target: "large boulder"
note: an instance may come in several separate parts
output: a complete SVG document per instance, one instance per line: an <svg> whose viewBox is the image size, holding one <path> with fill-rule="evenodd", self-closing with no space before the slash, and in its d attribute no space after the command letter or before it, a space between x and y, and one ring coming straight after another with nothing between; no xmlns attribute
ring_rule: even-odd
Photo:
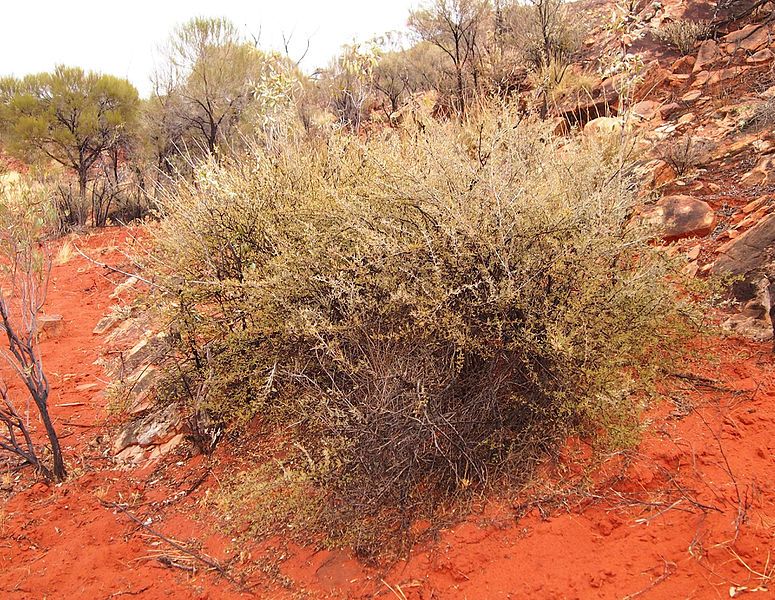
<svg viewBox="0 0 775 600"><path fill-rule="evenodd" d="M712 208L705 202L690 196L682 195L665 196L645 213L646 219L658 226L665 241L673 241L685 238L705 236L712 232L716 222L716 215Z"/></svg>

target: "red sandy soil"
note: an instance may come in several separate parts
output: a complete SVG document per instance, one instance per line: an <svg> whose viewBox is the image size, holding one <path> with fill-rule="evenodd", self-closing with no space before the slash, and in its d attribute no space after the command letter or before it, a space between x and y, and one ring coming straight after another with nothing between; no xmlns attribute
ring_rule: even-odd
<svg viewBox="0 0 775 600"><path fill-rule="evenodd" d="M137 470L118 470L109 455L112 419L107 416L103 374L98 364L101 341L91 330L115 301L109 297L120 278L76 254L53 269L46 312L64 315L64 331L42 343L44 362L52 382L51 409L62 436L71 476L65 484L51 487L32 482L29 471L6 475L0 483L0 598L330 598L483 599L495 598L620 599L726 598L741 595L764 599L775 562L775 463L775 380L770 347L731 339L698 341L695 363L664 382L666 397L649 415L648 428L638 452L627 461L615 456L605 466L597 492L582 499L567 497L539 503L519 519L521 499L486 507L412 552L405 561L379 571L362 565L348 554L292 545L280 539L245 549L221 533L205 499L220 485L217 474L229 470L225 447L209 459L179 453ZM132 237L124 230L114 229L73 239L80 249L103 262L121 263L121 248L132 244ZM152 531L227 565L233 582L179 551ZM119 503L146 526L109 503Z"/></svg>

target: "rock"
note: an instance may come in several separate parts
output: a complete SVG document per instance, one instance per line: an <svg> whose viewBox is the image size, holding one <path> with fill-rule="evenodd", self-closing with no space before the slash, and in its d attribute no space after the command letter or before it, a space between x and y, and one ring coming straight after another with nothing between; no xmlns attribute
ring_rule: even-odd
<svg viewBox="0 0 775 600"><path fill-rule="evenodd" d="M775 253L775 213L767 216L756 225L735 239L722 245L718 250L719 256L713 264L710 272L717 274L745 275L751 272L762 268L771 261Z"/></svg>
<svg viewBox="0 0 775 600"><path fill-rule="evenodd" d="M667 80L668 87L679 88L683 88L689 80L691 76L690 74L672 74Z"/></svg>
<svg viewBox="0 0 775 600"><path fill-rule="evenodd" d="M111 299L115 299L128 290L134 287L139 281L138 277L132 276L125 281L117 286L114 291L110 296Z"/></svg>
<svg viewBox="0 0 775 600"><path fill-rule="evenodd" d="M155 335L147 335L141 339L129 350L122 353L120 358L112 360L110 364L106 365L106 372L111 376L126 376L137 370L139 367L149 365L161 357L168 348L166 335L162 332Z"/></svg>
<svg viewBox="0 0 775 600"><path fill-rule="evenodd" d="M152 394L155 384L159 381L160 373L157 368L150 366L141 368L140 373L129 378L129 384L128 397L131 415L138 415L150 409L152 405L153 394Z"/></svg>
<svg viewBox="0 0 775 600"><path fill-rule="evenodd" d="M115 312L111 312L111 313L103 317L97 324L93 330L93 334L98 335L102 335L107 333L113 329L122 319L121 315Z"/></svg>
<svg viewBox="0 0 775 600"><path fill-rule="evenodd" d="M772 184L775 180L775 155L766 155L761 158L753 169L741 177L740 184L744 187L749 188L751 187Z"/></svg>
<svg viewBox="0 0 775 600"><path fill-rule="evenodd" d="M634 105L631 110L632 114L645 120L653 120L659 113L660 106L658 102L649 100L644 100Z"/></svg>
<svg viewBox="0 0 775 600"><path fill-rule="evenodd" d="M676 103L671 103L661 107L659 110L661 119L667 120L679 111L683 109L683 105Z"/></svg>
<svg viewBox="0 0 775 600"><path fill-rule="evenodd" d="M775 58L775 54L768 48L764 48L746 59L746 62L755 64L764 63L771 61Z"/></svg>
<svg viewBox="0 0 775 600"><path fill-rule="evenodd" d="M752 201L747 204L741 209L743 214L747 215L759 209L769 202L769 196L764 196Z"/></svg>
<svg viewBox="0 0 775 600"><path fill-rule="evenodd" d="M124 463L130 465L138 465L145 461L145 450L139 446L129 446L117 453L115 457L118 462Z"/></svg>
<svg viewBox="0 0 775 600"><path fill-rule="evenodd" d="M164 444L159 447L162 454L166 454L176 447L181 444L186 437L184 433L179 433Z"/></svg>
<svg viewBox="0 0 775 600"><path fill-rule="evenodd" d="M710 86L719 84L724 81L735 78L739 76L750 68L748 67L730 67L711 72L706 84Z"/></svg>
<svg viewBox="0 0 775 600"><path fill-rule="evenodd" d="M703 87L708 81L711 75L709 71L703 70L696 74L695 78L691 86L695 88Z"/></svg>
<svg viewBox="0 0 775 600"><path fill-rule="evenodd" d="M37 320L38 341L42 341L46 339L50 339L56 337L62 333L64 329L64 323L62 315L40 315Z"/></svg>
<svg viewBox="0 0 775 600"><path fill-rule="evenodd" d="M583 130L586 135L595 136L604 136L620 132L622 128L622 123L621 119L612 117L598 117L586 123Z"/></svg>
<svg viewBox="0 0 775 600"><path fill-rule="evenodd" d="M768 290L769 280L761 275L755 275L749 278L748 297L744 298L744 304L740 313L729 318L722 324L722 328L727 332L760 341L766 341L773 338L773 331L769 313L771 302L770 294Z"/></svg>
<svg viewBox="0 0 775 600"><path fill-rule="evenodd" d="M716 220L715 212L706 202L689 196L682 195L666 196L660 200L648 211L644 215L647 220L657 225L661 230L663 239L668 242L691 237L699 237L707 235L713 230Z"/></svg>
<svg viewBox="0 0 775 600"><path fill-rule="evenodd" d="M691 90L685 94L681 97L681 101L686 103L690 103L695 101L700 98L702 94L701 90Z"/></svg>
<svg viewBox="0 0 775 600"><path fill-rule="evenodd" d="M759 95L765 99L770 99L775 98L775 85L773 85Z"/></svg>
<svg viewBox="0 0 775 600"><path fill-rule="evenodd" d="M651 189L657 189L675 181L677 176L673 168L668 163L663 160L657 160L651 168L651 176L647 178L647 186Z"/></svg>
<svg viewBox="0 0 775 600"><path fill-rule="evenodd" d="M724 51L728 54L732 54L740 48L749 52L754 52L769 44L770 40L770 32L766 24L751 24L739 30L732 32L724 37Z"/></svg>
<svg viewBox="0 0 775 600"><path fill-rule="evenodd" d="M670 70L672 73L681 74L687 74L691 73L696 61L695 57L688 55L682 57L678 59L671 65Z"/></svg>
<svg viewBox="0 0 775 600"><path fill-rule="evenodd" d="M703 70L715 61L719 55L719 51L718 46L714 40L709 39L704 41L703 41L699 48L696 60L693 67L692 71L697 73Z"/></svg>
<svg viewBox="0 0 775 600"><path fill-rule="evenodd" d="M737 314L730 317L722 323L721 328L729 334L748 338L760 342L764 342L773 339L773 331L769 321L758 319L741 314Z"/></svg>
<svg viewBox="0 0 775 600"><path fill-rule="evenodd" d="M136 419L127 424L117 436L113 445L113 452L117 455L130 446L138 446L142 448L164 444L183 431L185 427L182 410L178 405L172 404L161 410Z"/></svg>

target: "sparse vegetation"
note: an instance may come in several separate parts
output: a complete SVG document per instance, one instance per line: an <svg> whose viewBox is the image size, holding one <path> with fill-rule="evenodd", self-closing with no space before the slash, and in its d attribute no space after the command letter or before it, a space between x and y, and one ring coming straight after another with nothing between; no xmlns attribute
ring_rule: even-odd
<svg viewBox="0 0 775 600"><path fill-rule="evenodd" d="M702 21L694 21L681 19L677 19L664 24L654 32L655 36L664 43L676 49L683 55L690 54L698 40L704 39L710 32L711 28L709 23Z"/></svg>
<svg viewBox="0 0 775 600"><path fill-rule="evenodd" d="M755 107L750 115L744 119L742 125L743 129L758 129L775 126L775 98L769 98Z"/></svg>
<svg viewBox="0 0 775 600"><path fill-rule="evenodd" d="M235 596L448 598L509 596L516 583L534 597L550 580L557 597L680 595L689 580L699 597L767 591L773 573L762 530L775 521L775 491L766 479L775 388L766 338L772 330L773 258L773 19L762 0L718 0L712 3L534 0L422 0L406 11L405 31L351 40L322 63L316 35L298 63L287 34L276 52L263 46L259 22L200 16L175 27L157 59L148 97L142 100L127 80L60 65L50 73L0 79L0 338L0 496L0 589L23 597ZM698 323L719 321L730 336L755 336L756 343L712 336ZM384 14L367 3L347 19ZM525 574L509 571L531 551ZM142 217L143 224L91 231ZM94 547L81 554L84 531Z"/></svg>
<svg viewBox="0 0 775 600"><path fill-rule="evenodd" d="M693 169L701 165L708 159L709 149L709 145L707 140L697 138L691 133L687 133L676 137L668 139L661 143L657 150L658 156L668 164L679 177L685 176Z"/></svg>

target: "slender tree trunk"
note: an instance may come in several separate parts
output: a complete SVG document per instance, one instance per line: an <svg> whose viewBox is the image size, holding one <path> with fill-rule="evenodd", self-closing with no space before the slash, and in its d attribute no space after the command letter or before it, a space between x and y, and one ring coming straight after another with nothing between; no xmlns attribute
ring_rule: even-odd
<svg viewBox="0 0 775 600"><path fill-rule="evenodd" d="M41 417L45 427L51 446L53 462L53 467L52 471L54 480L58 482L64 481L67 476L59 440L49 414L47 405L48 393L46 390L44 397L36 400L40 410Z"/></svg>
<svg viewBox="0 0 775 600"><path fill-rule="evenodd" d="M79 200L77 208L76 223L78 225L84 225L86 220L87 185L88 181L87 167L81 166L78 170L79 194Z"/></svg>

